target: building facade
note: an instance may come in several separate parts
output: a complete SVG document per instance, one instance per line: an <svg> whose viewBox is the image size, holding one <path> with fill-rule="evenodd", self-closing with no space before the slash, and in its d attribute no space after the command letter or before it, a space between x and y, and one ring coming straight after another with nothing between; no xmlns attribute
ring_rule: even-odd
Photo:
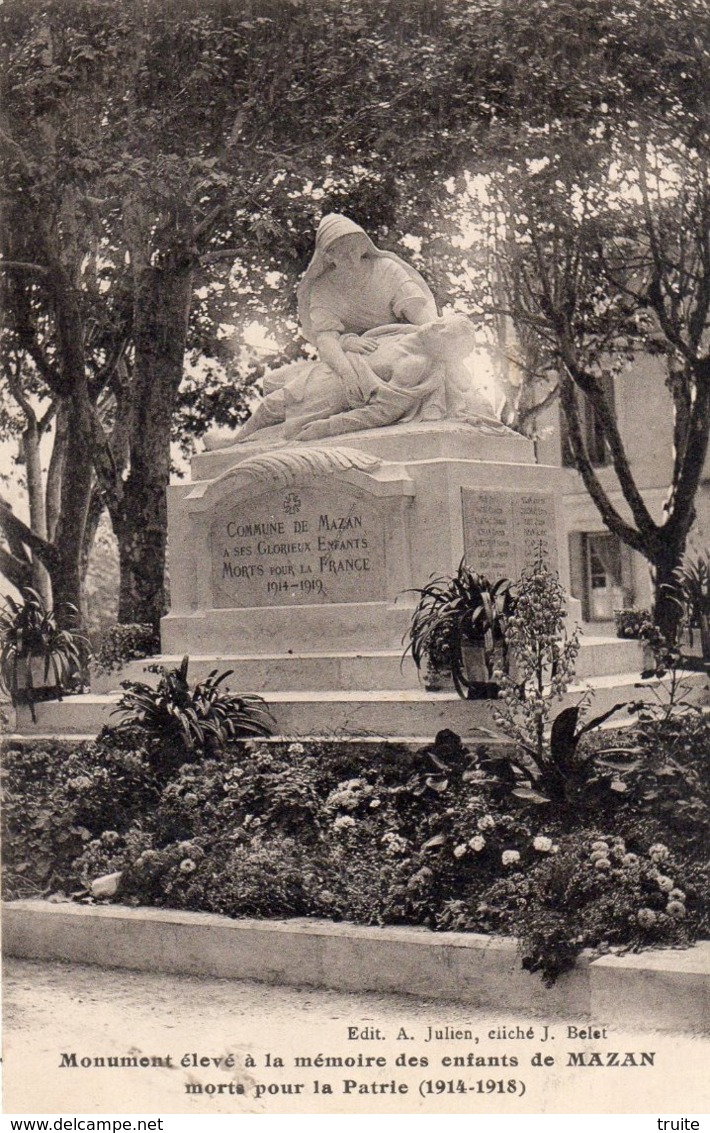
<svg viewBox="0 0 710 1133"><path fill-rule="evenodd" d="M607 530L574 465L567 442L563 414L556 403L540 422L543 438L537 443L540 461L562 465L565 470L562 504L569 544L572 595L581 601L583 620L593 623L611 622L614 610L626 607L649 608L653 599L649 563ZM607 394L613 405L634 476L654 519L660 522L669 492L673 460L672 400L665 384L666 363L663 357L645 357L630 364L621 374L607 380ZM620 490L603 438L588 403L580 395L580 417L589 453L601 482L615 507L625 516L631 516ZM689 545L700 550L710 543L710 468L707 463L696 502L697 517Z"/></svg>

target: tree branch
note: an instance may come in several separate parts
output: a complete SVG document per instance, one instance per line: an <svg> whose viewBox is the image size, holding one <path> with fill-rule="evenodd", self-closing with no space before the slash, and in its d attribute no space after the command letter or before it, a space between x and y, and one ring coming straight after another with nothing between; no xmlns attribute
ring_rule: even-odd
<svg viewBox="0 0 710 1133"><path fill-rule="evenodd" d="M35 429L38 429L37 417L33 408L22 387L20 373L21 367L18 360L13 372L8 371L8 387L12 396L21 409L25 416L28 426Z"/></svg>
<svg viewBox="0 0 710 1133"><path fill-rule="evenodd" d="M41 434L45 433L59 410L60 398L54 398L47 409L45 413L38 421L38 429Z"/></svg>
<svg viewBox="0 0 710 1133"><path fill-rule="evenodd" d="M228 259L234 259L245 254L248 254L249 250L244 247L226 248L204 253L199 256L199 264L206 264Z"/></svg>
<svg viewBox="0 0 710 1133"><path fill-rule="evenodd" d="M535 419L538 415L556 401L560 393L560 386L558 382L545 396L540 402L524 410L520 415L517 422L517 428L522 429L530 421Z"/></svg>
<svg viewBox="0 0 710 1133"><path fill-rule="evenodd" d="M677 462L677 469L670 498L667 507L668 518L664 526L667 537L676 542L684 542L695 517L694 501L703 472L708 450L709 438L708 422L710 418L710 358L700 364L702 371L696 384L697 388L688 423L685 448L681 460Z"/></svg>
<svg viewBox="0 0 710 1133"><path fill-rule="evenodd" d="M0 499L0 526L6 534L8 541L19 541L24 544L50 572L57 559L56 549L46 540L39 537L24 523L15 515L7 501Z"/></svg>
<svg viewBox="0 0 710 1133"><path fill-rule="evenodd" d="M649 558L647 543L640 533L626 522L611 503L590 461L586 451L580 425L575 395L575 383L570 377L561 379L560 388L561 404L565 415L570 443L576 467L607 528L625 542L641 553L644 557Z"/></svg>
<svg viewBox="0 0 710 1133"><path fill-rule="evenodd" d="M29 559L20 559L0 545L0 573L6 578L9 583L19 590L32 585L33 579L33 568Z"/></svg>
<svg viewBox="0 0 710 1133"><path fill-rule="evenodd" d="M38 273L46 275L48 271L47 267L34 263L19 261L11 261L0 258L0 269L16 271L25 271Z"/></svg>
<svg viewBox="0 0 710 1133"><path fill-rule="evenodd" d="M594 375L579 364L576 354L567 334L560 335L560 355L566 369L575 385L587 396L594 408L609 448L613 466L623 494L628 504L639 532L644 536L652 537L657 529L634 479L615 416L607 401L602 389Z"/></svg>
<svg viewBox="0 0 710 1133"><path fill-rule="evenodd" d="M196 226L194 230L193 237L195 244L204 237L209 237L214 227L225 209L225 202L222 202L211 210Z"/></svg>

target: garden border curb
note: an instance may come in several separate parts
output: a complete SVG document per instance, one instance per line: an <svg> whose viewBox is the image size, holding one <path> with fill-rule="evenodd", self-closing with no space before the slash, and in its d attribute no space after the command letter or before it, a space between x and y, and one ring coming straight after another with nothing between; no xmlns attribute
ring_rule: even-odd
<svg viewBox="0 0 710 1133"><path fill-rule="evenodd" d="M469 1003L477 1007L579 1017L622 1028L636 1025L669 1030L710 1031L710 940L686 950L661 950L595 959L583 954L573 971L561 977L553 988L546 989L539 978L522 970L516 942L504 938L462 933L431 933L427 928L372 927L303 918L291 920L235 920L216 914L111 905L93 906L28 899L3 904L3 949L6 956L203 977L253 980L278 985L318 987L348 992L382 992Z"/></svg>

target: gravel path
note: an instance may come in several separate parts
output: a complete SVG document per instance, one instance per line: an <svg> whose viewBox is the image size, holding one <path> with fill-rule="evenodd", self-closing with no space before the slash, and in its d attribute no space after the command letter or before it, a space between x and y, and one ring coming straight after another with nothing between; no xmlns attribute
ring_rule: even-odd
<svg viewBox="0 0 710 1133"><path fill-rule="evenodd" d="M568 1026L589 1027L584 1019L563 1021L477 1011L469 1006L371 994L354 994L9 959L4 975L4 1110L10 1113L262 1113L330 1112L595 1113L702 1113L708 1111L710 1039L687 1035L613 1031L589 1042L568 1036ZM594 1051L652 1052L653 1066L568 1066L569 1053ZM329 1058L385 1059L385 1066L295 1066L296 1056L315 1058L320 1054ZM97 1067L93 1060L108 1057L168 1060L168 1065ZM441 1060L456 1057L465 1060L498 1057L498 1067L467 1064L454 1068ZM554 1066L535 1067L530 1060L537 1054L555 1058ZM396 1060L427 1057L430 1065L398 1066ZM334 1093L315 1093L314 1082L330 1084ZM486 1093L489 1082L503 1082L503 1092ZM195 1066L192 1055L223 1061ZM426 1042L430 1027L444 1035ZM349 1028L358 1028L358 1038L349 1037Z"/></svg>

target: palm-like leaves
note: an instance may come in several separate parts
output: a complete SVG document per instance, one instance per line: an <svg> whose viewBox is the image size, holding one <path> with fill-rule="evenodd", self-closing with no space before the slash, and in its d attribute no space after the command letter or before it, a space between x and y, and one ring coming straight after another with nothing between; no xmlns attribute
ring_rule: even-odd
<svg viewBox="0 0 710 1133"><path fill-rule="evenodd" d="M46 608L40 596L32 588L24 588L20 602L8 595L0 614L0 684L16 703L20 689L21 662L34 658L43 662L43 678L46 685L52 673L53 683L59 690L65 688L71 675L81 669L82 652L87 648L87 641L81 634L58 628L55 612ZM31 666L26 668L26 693L31 705L33 689ZM67 611L74 616L77 612L74 607L67 606Z"/></svg>
<svg viewBox="0 0 710 1133"><path fill-rule="evenodd" d="M710 616L710 550L706 549L702 554L698 554L695 558L686 557L674 573L693 616L698 618L702 615Z"/></svg>
<svg viewBox="0 0 710 1133"><path fill-rule="evenodd" d="M497 644L502 648L504 666L506 662L505 638L503 631L506 619L512 611L513 599L510 580L502 579L492 585L483 575L471 570L462 559L455 576L432 577L427 585L414 591L420 595L407 636L405 654L410 653L419 670L424 666L437 637L444 636L450 643L452 675L458 694L466 698L469 688L461 646L470 645L483 646L487 669L492 677L494 651Z"/></svg>
<svg viewBox="0 0 710 1133"><path fill-rule="evenodd" d="M687 556L674 573L690 618L691 624L696 624L700 630L703 658L710 661L710 550L707 549L693 558Z"/></svg>
<svg viewBox="0 0 710 1133"><path fill-rule="evenodd" d="M115 711L123 717L118 725L118 731L141 730L151 739L163 744L174 744L187 758L198 749L218 747L231 739L270 734L273 720L263 699L257 695L234 695L222 685L233 671L229 670L220 674L214 669L205 680L191 688L187 678L189 659L186 655L177 669L161 669L161 676L156 689L142 682L125 681L121 684L125 690Z"/></svg>

